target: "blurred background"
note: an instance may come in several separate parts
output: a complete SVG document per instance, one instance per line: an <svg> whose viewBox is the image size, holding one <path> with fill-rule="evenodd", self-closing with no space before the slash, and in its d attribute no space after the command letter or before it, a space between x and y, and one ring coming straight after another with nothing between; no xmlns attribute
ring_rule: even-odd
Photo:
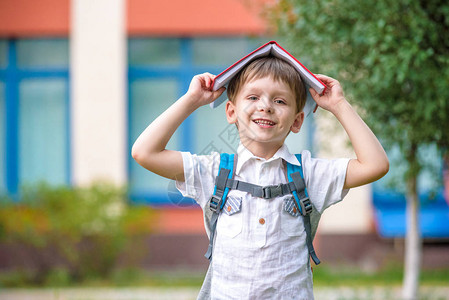
<svg viewBox="0 0 449 300"><path fill-rule="evenodd" d="M2 197L0 216L0 287L52 285L67 285L92 279L139 285L142 271L154 282L171 282L176 271L184 284L198 286L208 265L203 256L208 243L203 226L202 211L191 200L183 198L177 193L173 183L150 173L135 163L130 155L132 144L145 127L186 91L193 75L207 71L216 74L265 42L276 40L289 51L289 40L276 34L276 26L268 12L279 5L280 1L210 0L176 0L162 1L140 0L0 0L0 193ZM353 189L342 203L329 209L323 216L315 243L319 257L323 262L323 283L332 279L332 266L343 266L354 274L375 274L386 269L402 272L405 228L405 191L394 179L401 165L394 162L402 153L393 147L388 152L391 163L389 175L374 184ZM444 192L444 170L448 184L447 168L434 148L430 147L423 153L436 172L423 173L419 178L421 209L421 229L424 240L422 264L430 281L449 283L449 198ZM238 144L235 128L226 123L223 106L216 109L202 107L185 121L169 143L169 148L203 154L213 151L234 152ZM348 148L348 138L331 117L321 110L309 117L299 135L290 135L287 143L292 153L310 148L315 156L330 158L354 155ZM294 53L306 66L312 61L311 53ZM315 62L312 72L324 73Z"/></svg>

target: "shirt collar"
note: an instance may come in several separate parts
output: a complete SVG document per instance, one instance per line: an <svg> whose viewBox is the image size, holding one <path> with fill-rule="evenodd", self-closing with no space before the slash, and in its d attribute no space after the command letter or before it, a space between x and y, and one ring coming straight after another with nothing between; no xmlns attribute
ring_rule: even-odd
<svg viewBox="0 0 449 300"><path fill-rule="evenodd" d="M298 161L297 157L289 152L287 145L283 144L279 150L273 155L273 157L265 161L273 161L278 159L282 159L291 164L299 166L302 164ZM242 143L240 143L237 150L238 158L237 164L235 172L237 174L239 173L243 165L252 158L258 158L250 152Z"/></svg>

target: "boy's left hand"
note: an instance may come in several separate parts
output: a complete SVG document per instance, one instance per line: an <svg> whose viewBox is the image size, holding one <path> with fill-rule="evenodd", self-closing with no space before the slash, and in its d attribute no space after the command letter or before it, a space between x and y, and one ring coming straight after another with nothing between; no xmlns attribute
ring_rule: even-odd
<svg viewBox="0 0 449 300"><path fill-rule="evenodd" d="M316 77L322 81L327 87L323 95L318 94L314 89L310 88L309 90L313 98L318 105L322 108L333 113L340 103L346 102L342 88L340 84L337 80L325 75L317 74L316 73Z"/></svg>
<svg viewBox="0 0 449 300"><path fill-rule="evenodd" d="M389 166L388 158L380 143L370 129L351 106L345 98L340 83L336 80L330 77L323 75L316 75L327 87L324 94L320 95L311 88L310 93L318 105L334 114L347 133L352 145L357 158L351 159L348 165L345 179L344 188L350 188L366 184L374 181L382 177L388 172Z"/></svg>

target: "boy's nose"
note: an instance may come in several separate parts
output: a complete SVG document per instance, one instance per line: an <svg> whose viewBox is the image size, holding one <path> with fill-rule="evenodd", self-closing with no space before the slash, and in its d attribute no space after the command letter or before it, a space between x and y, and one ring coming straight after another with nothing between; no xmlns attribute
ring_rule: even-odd
<svg viewBox="0 0 449 300"><path fill-rule="evenodd" d="M274 110L273 106L272 105L271 101L264 100L260 100L258 104L259 105L258 108L259 111L263 111L268 113L272 113Z"/></svg>

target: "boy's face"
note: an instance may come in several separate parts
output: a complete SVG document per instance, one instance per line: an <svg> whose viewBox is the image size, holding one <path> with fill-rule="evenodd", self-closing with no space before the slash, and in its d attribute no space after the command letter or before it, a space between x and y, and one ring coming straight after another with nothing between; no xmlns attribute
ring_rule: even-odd
<svg viewBox="0 0 449 300"><path fill-rule="evenodd" d="M272 147L273 151L281 147L290 131L295 133L299 132L304 119L304 112L296 112L296 100L295 95L287 83L279 81L275 81L270 77L264 77L245 83L236 95L234 103L228 101L226 108L227 119L229 123L236 123L238 128L241 141L248 149L250 144L255 146Z"/></svg>

